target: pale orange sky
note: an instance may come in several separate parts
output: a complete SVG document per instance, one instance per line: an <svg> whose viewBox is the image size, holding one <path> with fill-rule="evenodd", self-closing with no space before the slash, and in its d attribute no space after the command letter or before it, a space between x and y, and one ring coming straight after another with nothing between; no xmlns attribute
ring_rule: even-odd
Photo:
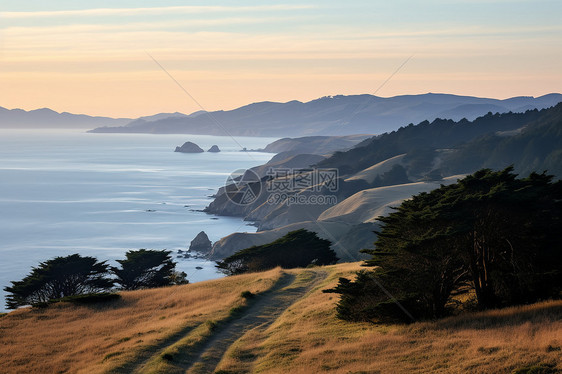
<svg viewBox="0 0 562 374"><path fill-rule="evenodd" d="M414 56L376 95L383 96L435 92L501 98L523 95L536 96L561 91L562 29L559 20L562 9L559 1L446 1L429 0L422 5L412 1L381 2L353 1L348 2L314 1L307 3L288 1L267 5L254 1L240 1L235 5L194 6L172 1L143 2L143 8L135 7L131 1L98 2L94 10L83 1L26 2L26 9L14 1L0 11L0 107L29 109L47 107L59 111L119 117L135 117L162 112L191 112L201 109L147 56L147 51L157 60L208 110L230 109L257 101L311 100L326 95L373 93L410 55Z"/></svg>

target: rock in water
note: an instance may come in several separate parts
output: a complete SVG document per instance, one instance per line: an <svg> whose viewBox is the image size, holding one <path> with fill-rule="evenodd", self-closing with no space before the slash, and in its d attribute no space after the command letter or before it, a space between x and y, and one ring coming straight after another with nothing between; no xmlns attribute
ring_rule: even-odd
<svg viewBox="0 0 562 374"><path fill-rule="evenodd" d="M220 150L218 146L217 145L213 145L207 152L212 152L216 153L221 151Z"/></svg>
<svg viewBox="0 0 562 374"><path fill-rule="evenodd" d="M181 147L176 147L175 152L190 153L201 153L205 151L196 144L188 141L184 143Z"/></svg>
<svg viewBox="0 0 562 374"><path fill-rule="evenodd" d="M192 252L194 251L202 253L206 253L210 252L212 248L212 244L207 235L204 231L201 231L191 242L190 244L189 251Z"/></svg>

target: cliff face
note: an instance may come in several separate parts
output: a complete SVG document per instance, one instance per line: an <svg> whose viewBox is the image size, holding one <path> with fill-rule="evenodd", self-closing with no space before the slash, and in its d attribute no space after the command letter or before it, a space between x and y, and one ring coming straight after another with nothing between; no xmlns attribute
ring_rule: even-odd
<svg viewBox="0 0 562 374"><path fill-rule="evenodd" d="M325 211L352 195L370 186L362 180L354 181L347 181L342 178L337 179L338 188L336 192L322 185L317 185L280 194L275 191L269 191L269 183L277 183L275 179L269 182L264 178L261 182L261 193L255 201L247 205L238 205L229 200L223 189L219 190L215 199L203 210L208 213L220 215L244 217L246 220L256 222L259 231L268 230L299 222L316 220Z"/></svg>
<svg viewBox="0 0 562 374"><path fill-rule="evenodd" d="M323 152L333 143L329 136L320 138L286 139L273 143L275 150L288 149L274 156L268 163L250 169L262 179L259 181L261 194L251 204L241 205L232 202L227 195L224 187L220 189L205 211L212 214L242 217L246 220L256 222L259 231L255 233L234 233L213 244L212 255L215 259L231 255L237 251L251 246L265 244L281 237L290 231L302 228L316 232L319 236L332 242L332 247L343 261L354 261L362 258L359 249L371 248L376 238L373 232L378 226L372 222L338 220L336 219L319 221L319 217L326 211L334 208L351 196L369 187L369 183L361 178L356 178L349 181L337 176L337 189L333 190L327 187L324 182L298 189L294 189L283 194L281 199L276 192L268 187L273 183L283 182L287 177L271 174L271 170L287 170L313 168L314 165L326 159L326 156L311 153L299 154L295 150L310 140L312 152ZM313 199L325 199L320 203L308 203ZM373 207L365 205L358 208L368 210ZM352 141L357 142L365 137L357 137ZM267 149L274 149L268 145Z"/></svg>
<svg viewBox="0 0 562 374"><path fill-rule="evenodd" d="M417 182L378 187L373 184L390 172L395 165L404 165L404 155L396 156L349 177L345 175L337 177L337 187L334 191L324 182L284 193L282 198L268 187L272 184L280 183L296 176L277 176L268 174L273 169L307 168L325 159L323 156L308 154L293 155L291 151L278 154L267 163L252 169L260 178L261 193L255 201L246 205L235 204L228 197L223 187L204 211L212 214L242 217L246 220L255 222L258 227L258 233L235 233L223 238L214 244L211 253L214 258L222 258L254 245L266 244L281 237L290 231L302 228L316 232L320 237L332 241L332 247L343 261L354 261L362 259L361 249L372 248L377 236L372 232L378 229L377 217L385 214L404 200L420 192L426 192L439 187L441 183L447 184L455 182L458 177L452 177L433 182ZM318 204L319 199L324 200Z"/></svg>
<svg viewBox="0 0 562 374"><path fill-rule="evenodd" d="M267 202L271 194L267 190L266 180L268 171L273 170L307 168L325 159L324 156L309 154L298 154L296 155L291 152L282 152L273 157L270 161L265 164L249 169L261 178L261 193L253 203L246 205L238 205L229 200L223 187L217 193L214 200L204 210L205 212L219 215L245 217L251 221L256 221L265 222L267 217L275 211L277 211L271 218L279 215L286 210L282 204L271 204ZM264 227L270 227L279 227L279 223L273 223ZM312 219L307 216L307 220Z"/></svg>
<svg viewBox="0 0 562 374"><path fill-rule="evenodd" d="M319 237L332 241L332 248L342 261L356 261L364 258L359 250L372 248L376 238L374 232L380 228L377 218L390 212L392 207L397 207L406 199L421 192L427 192L436 188L443 184L455 183L460 176L453 176L440 181L432 182L421 182L374 188L359 191L331 206L313 205L270 205L267 212L263 204L245 217L249 220L255 220L259 222L259 231L255 233L234 233L218 241L213 245L212 254L215 258L225 257L250 246L266 244L281 237L291 231L303 228L317 233Z"/></svg>

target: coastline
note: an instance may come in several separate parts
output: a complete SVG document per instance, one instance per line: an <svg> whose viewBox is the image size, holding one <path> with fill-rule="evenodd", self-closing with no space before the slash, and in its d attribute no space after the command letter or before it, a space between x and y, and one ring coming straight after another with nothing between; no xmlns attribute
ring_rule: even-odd
<svg viewBox="0 0 562 374"><path fill-rule="evenodd" d="M253 154L253 159L238 151L236 144L229 137L129 134L90 134L79 131L2 130L0 157L5 161L0 167L0 208L4 213L0 220L0 261L3 265L0 271L0 310L4 310L4 288L12 281L21 279L37 264L53 257L77 253L94 256L101 260L113 261L122 257L127 250L144 248L172 250L176 255L178 249L187 249L189 243L200 230L213 227L207 231L211 240L215 241L233 232L243 230L248 223L239 218L215 216L189 210L201 210L209 204L209 190L216 192L232 171L242 167L247 168L267 161L272 155ZM213 262L178 261L178 270L186 271L193 282L216 278ZM191 138L205 147L217 143L224 152L187 155L173 152L174 147ZM274 139L241 138L249 146L263 146ZM202 264L203 270L194 269Z"/></svg>

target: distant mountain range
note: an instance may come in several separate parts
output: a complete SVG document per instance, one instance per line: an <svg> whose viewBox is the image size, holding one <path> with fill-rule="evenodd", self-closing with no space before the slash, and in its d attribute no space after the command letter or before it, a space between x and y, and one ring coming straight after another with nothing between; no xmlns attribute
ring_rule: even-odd
<svg viewBox="0 0 562 374"><path fill-rule="evenodd" d="M188 115L177 112L173 113L161 113L149 116L140 117L136 119L130 118L115 118L99 116L92 116L81 114L74 114L66 112L61 113L45 108L27 111L20 109L7 109L0 106L0 128L18 129L79 129L88 130L100 126L114 127L125 126L133 126L165 119L182 118L188 118L205 112L202 111Z"/></svg>
<svg viewBox="0 0 562 374"><path fill-rule="evenodd" d="M188 115L181 113L163 113L137 118L115 118L58 112L45 108L28 111L20 109L7 109L0 106L0 128L43 129L53 128L90 130L96 133L162 133L252 136L291 137L326 135L378 134L397 129L401 126L426 120L432 121L437 118L459 120L463 118L471 120L487 113L523 112L529 109L540 109L553 106L562 101L562 94L554 93L538 97L516 97L503 100L444 94L429 94L407 95L384 98L371 95L334 96L326 97L307 102L291 101L286 103L268 102L253 103L233 110L208 112L198 111Z"/></svg>
<svg viewBox="0 0 562 374"><path fill-rule="evenodd" d="M251 136L292 137L322 135L378 134L397 129L401 126L426 120L432 121L437 118L460 120L464 118L471 120L487 113L524 112L530 109L540 109L553 106L562 101L562 95L555 93L537 97L516 97L503 100L444 94L407 95L384 98L371 95L335 96L325 97L308 102L291 101L286 103L268 102L259 102L228 111L203 112L199 111L188 116L177 113L166 116L162 115L135 120L124 126L116 127L104 126L91 131L98 133L168 133Z"/></svg>
<svg viewBox="0 0 562 374"><path fill-rule="evenodd" d="M59 113L50 109L45 108L28 111L20 109L7 109L0 106L0 128L19 129L43 129L50 128L73 129L90 129L96 126L120 126L132 122L131 118L114 118L72 114L67 112Z"/></svg>

